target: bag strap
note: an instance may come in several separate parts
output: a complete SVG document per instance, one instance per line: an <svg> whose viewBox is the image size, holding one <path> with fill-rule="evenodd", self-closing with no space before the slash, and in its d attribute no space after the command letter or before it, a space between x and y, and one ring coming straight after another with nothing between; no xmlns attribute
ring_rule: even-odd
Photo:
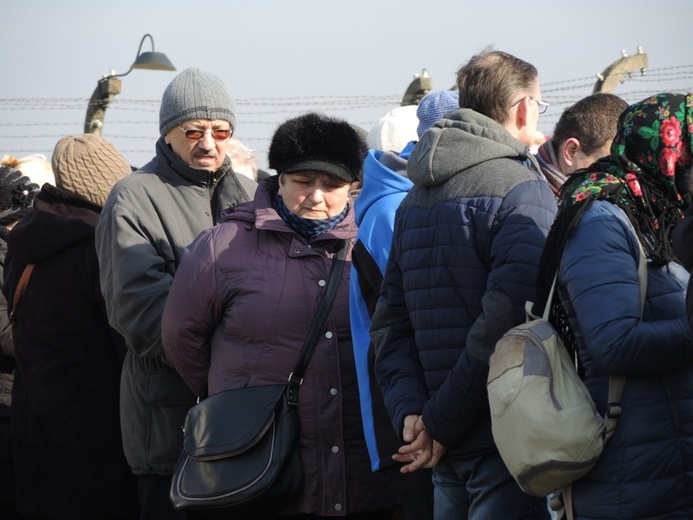
<svg viewBox="0 0 693 520"><path fill-rule="evenodd" d="M606 413L604 418L606 427L605 434L605 441L607 441L614 435L618 420L623 411L620 403L626 380L626 376L611 376L609 380L609 389ZM640 317L642 318L644 311L646 301L647 287L647 260L641 243L636 233L635 235L639 248L638 277L640 288L641 301L640 310Z"/></svg>
<svg viewBox="0 0 693 520"><path fill-rule="evenodd" d="M313 353L319 335L330 312L338 289L338 285L344 265L349 244L349 240L346 239L341 241L340 247L333 260L325 292L322 299L315 318L312 324L301 351L299 358L293 371L289 376L289 386L287 396L289 404L294 405L298 405L298 389L302 383L304 375Z"/></svg>
<svg viewBox="0 0 693 520"><path fill-rule="evenodd" d="M15 316L22 296L27 286L35 265L36 264L27 264L20 278L14 294L12 311L9 316L9 319L12 325L12 335L15 352L17 347L16 342L16 337Z"/></svg>

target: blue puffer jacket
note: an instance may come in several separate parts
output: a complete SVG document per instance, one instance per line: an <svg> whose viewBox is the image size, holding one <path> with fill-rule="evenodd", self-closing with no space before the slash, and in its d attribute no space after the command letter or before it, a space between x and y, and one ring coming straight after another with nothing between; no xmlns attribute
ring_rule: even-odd
<svg viewBox="0 0 693 520"><path fill-rule="evenodd" d="M364 163L362 189L354 204L355 217L358 228L355 244L352 253L352 269L350 281L350 318L354 353L359 389L363 427L373 471L396 464L391 457L401 444L393 429L383 403L382 395L372 374L375 346L369 335L371 318L378 299L391 246L395 211L412 186L412 182L406 177L406 163L415 143L410 141L400 154L370 149Z"/></svg>
<svg viewBox="0 0 693 520"><path fill-rule="evenodd" d="M622 211L608 202L598 200L587 212L569 238L561 258L558 281L559 293L574 332L585 371L585 382L600 412L604 414L608 391L608 374L619 374L628 376L621 402L623 410L614 436L607 444L595 468L573 486L575 518L583 519L672 519L693 518L693 345L685 309L685 295L689 274L675 262L662 267L648 266L647 296L643 319L640 319L640 288L637 272L639 253L637 240Z"/></svg>
<svg viewBox="0 0 693 520"><path fill-rule="evenodd" d="M491 433L486 389L487 361L498 339L511 327L524 321L524 301L534 299L538 262L556 210L554 197L527 148L496 122L471 110L462 109L450 114L425 133L410 156L406 170L414 186L397 210L392 248L381 295L371 329L379 330L378 315L395 315L395 324L388 327L376 361L376 371L394 427L401 434L405 415L422 414L429 434L447 448L447 456L468 456L496 450Z"/></svg>

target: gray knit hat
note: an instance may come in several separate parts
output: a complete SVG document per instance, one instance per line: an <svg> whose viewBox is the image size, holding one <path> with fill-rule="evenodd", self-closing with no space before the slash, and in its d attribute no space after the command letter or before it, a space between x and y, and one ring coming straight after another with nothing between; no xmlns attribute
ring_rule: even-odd
<svg viewBox="0 0 693 520"><path fill-rule="evenodd" d="M93 134L62 137L55 146L52 157L52 166L57 187L73 192L87 199L98 206L103 206L114 184L132 171L127 161L111 143Z"/></svg>
<svg viewBox="0 0 693 520"><path fill-rule="evenodd" d="M196 68L188 68L176 76L167 87L164 92L160 108L160 136L165 136L169 131L187 121L194 119L227 120L231 125L232 129L236 128L235 106L230 94L221 80L212 74L206 73Z"/></svg>

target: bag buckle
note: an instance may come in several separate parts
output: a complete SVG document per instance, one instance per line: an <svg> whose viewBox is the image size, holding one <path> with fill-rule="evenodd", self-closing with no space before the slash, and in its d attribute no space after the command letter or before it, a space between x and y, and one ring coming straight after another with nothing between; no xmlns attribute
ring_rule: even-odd
<svg viewBox="0 0 693 520"><path fill-rule="evenodd" d="M561 492L557 492L549 497L549 508L553 511L557 512L561 510L564 506L564 502L563 497Z"/></svg>
<svg viewBox="0 0 693 520"><path fill-rule="evenodd" d="M288 378L287 399L288 404L292 406L298 406L298 391L299 387L303 384L303 378L295 376L293 371L291 372Z"/></svg>
<svg viewBox="0 0 693 520"><path fill-rule="evenodd" d="M295 385L300 386L303 384L303 379L302 377L297 380L295 379L294 372L291 372L289 376L288 377L288 382Z"/></svg>
<svg viewBox="0 0 693 520"><path fill-rule="evenodd" d="M622 407L620 403L608 403L606 410L606 416L610 418L617 418L621 416L623 411Z"/></svg>

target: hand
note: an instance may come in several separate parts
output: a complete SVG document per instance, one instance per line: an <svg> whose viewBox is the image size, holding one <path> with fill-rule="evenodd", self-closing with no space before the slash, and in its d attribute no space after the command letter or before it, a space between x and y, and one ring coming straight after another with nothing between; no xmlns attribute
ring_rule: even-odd
<svg viewBox="0 0 693 520"><path fill-rule="evenodd" d="M422 468L431 468L435 466L445 452L445 448L438 442L432 439L428 434L424 424L420 415L410 415L405 418L403 433L404 440L410 443L400 447L397 454L393 455L393 460L406 464L400 469L401 473L408 473L416 471Z"/></svg>

